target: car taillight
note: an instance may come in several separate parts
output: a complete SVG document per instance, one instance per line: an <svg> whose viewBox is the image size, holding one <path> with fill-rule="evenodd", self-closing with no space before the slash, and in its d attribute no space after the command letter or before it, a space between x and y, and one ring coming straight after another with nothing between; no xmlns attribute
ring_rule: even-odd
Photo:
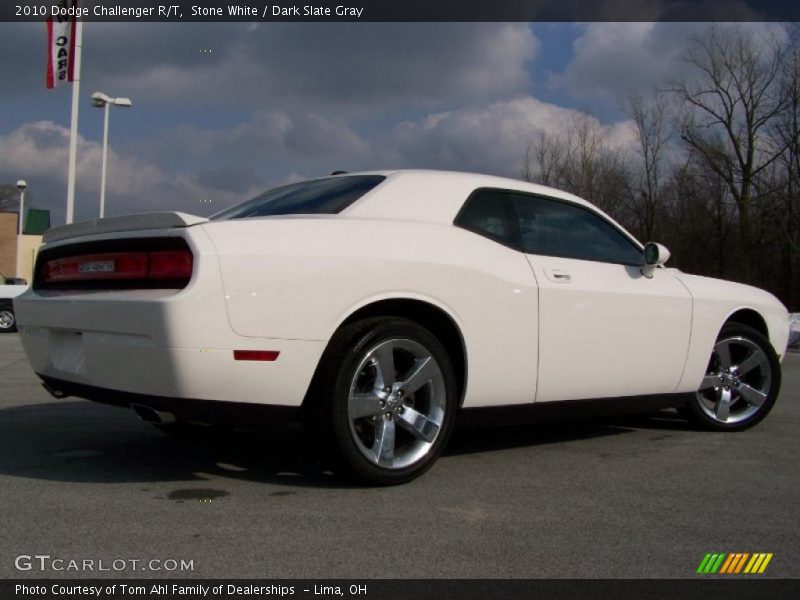
<svg viewBox="0 0 800 600"><path fill-rule="evenodd" d="M167 280L188 282L192 274L193 258L190 250L172 250L168 251L117 252L97 254L88 254L55 259L47 261L44 266L44 284L56 284L78 282L129 281L136 280L153 283Z"/></svg>
<svg viewBox="0 0 800 600"><path fill-rule="evenodd" d="M192 254L188 251L161 251L148 253L149 261L149 268L148 277L152 279L188 279L191 277L193 264Z"/></svg>

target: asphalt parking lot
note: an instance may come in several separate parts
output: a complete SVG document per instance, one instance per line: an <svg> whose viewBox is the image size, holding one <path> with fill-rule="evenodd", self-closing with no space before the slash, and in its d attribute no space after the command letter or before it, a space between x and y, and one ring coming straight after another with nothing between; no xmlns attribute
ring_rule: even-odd
<svg viewBox="0 0 800 600"><path fill-rule="evenodd" d="M0 335L0 491L2 496L0 578L105 576L150 577L478 578L691 577L706 552L774 552L774 557L763 577L800 578L800 353L785 358L783 390L775 409L762 425L740 434L713 434L697 431L670 415L457 431L442 459L420 480L395 488L357 488L344 486L323 471L306 451L299 431L285 430L265 434L241 433L201 443L176 442L125 410L74 399L54 400L43 390L25 360L17 334ZM15 556L44 554L69 560L192 560L193 571L166 573L128 569L119 573L18 571Z"/></svg>

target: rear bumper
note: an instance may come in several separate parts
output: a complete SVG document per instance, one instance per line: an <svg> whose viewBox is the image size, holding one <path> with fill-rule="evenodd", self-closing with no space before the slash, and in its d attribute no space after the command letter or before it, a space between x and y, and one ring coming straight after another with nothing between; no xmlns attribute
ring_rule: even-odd
<svg viewBox="0 0 800 600"><path fill-rule="evenodd" d="M325 345L324 341L241 336L232 330L228 318L216 252L200 228L191 228L182 232L193 253L195 268L190 284L182 290L40 291L30 289L14 301L21 341L33 370L42 377L86 387L163 398L191 398L204 401L291 406L301 405ZM270 362L234 359L234 350L279 352L278 359Z"/></svg>
<svg viewBox="0 0 800 600"><path fill-rule="evenodd" d="M296 407L238 402L230 402L167 397L141 394L97 387L54 378L38 374L46 386L53 391L105 404L128 408L134 404L144 405L159 411L171 413L179 421L195 422L233 426L264 427L286 424L298 420L300 409Z"/></svg>
<svg viewBox="0 0 800 600"><path fill-rule="evenodd" d="M42 377L90 387L158 397L187 398L220 402L300 406L324 347L322 342L230 337L224 340L215 340L207 346L191 347L161 345L158 340L147 335L112 333L86 328L65 329L61 326L55 327L25 325L20 327L20 338L33 370ZM234 350L266 350L279 352L277 359L271 362L234 359Z"/></svg>

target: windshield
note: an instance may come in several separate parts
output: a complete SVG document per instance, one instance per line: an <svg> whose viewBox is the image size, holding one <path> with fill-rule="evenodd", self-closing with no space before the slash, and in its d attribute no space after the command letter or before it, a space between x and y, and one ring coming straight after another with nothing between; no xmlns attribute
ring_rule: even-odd
<svg viewBox="0 0 800 600"><path fill-rule="evenodd" d="M278 215L303 214L337 214L382 182L386 177L378 175L365 175L325 178L292 184L272 189L253 199L220 212L212 216L210 220L225 220Z"/></svg>

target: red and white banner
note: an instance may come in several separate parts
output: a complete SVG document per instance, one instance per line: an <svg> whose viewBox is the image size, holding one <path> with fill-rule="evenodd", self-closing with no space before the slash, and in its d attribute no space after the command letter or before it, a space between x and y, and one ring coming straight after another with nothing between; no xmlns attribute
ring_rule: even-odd
<svg viewBox="0 0 800 600"><path fill-rule="evenodd" d="M60 83L73 82L74 68L76 28L76 20L74 16L50 16L47 20L48 51L47 70L46 76L47 88L51 89ZM70 12L74 15L78 0L60 0L59 7L63 9L59 13L67 13L68 6L72 8Z"/></svg>

